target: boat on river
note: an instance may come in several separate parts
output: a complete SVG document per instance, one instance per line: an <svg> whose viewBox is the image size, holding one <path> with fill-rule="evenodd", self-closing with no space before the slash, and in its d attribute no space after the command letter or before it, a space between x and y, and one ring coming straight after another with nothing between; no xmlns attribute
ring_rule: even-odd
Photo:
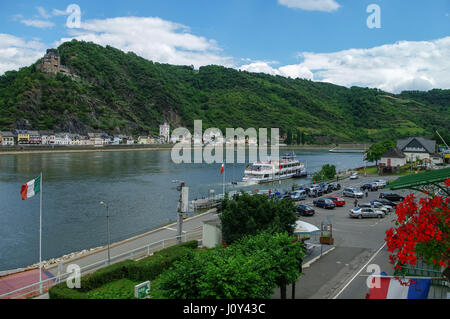
<svg viewBox="0 0 450 319"><path fill-rule="evenodd" d="M257 161L247 166L244 173L243 182L254 182L259 183L270 182L284 179L306 177L307 175L306 165L298 160L297 160L295 154L284 154L280 160Z"/></svg>

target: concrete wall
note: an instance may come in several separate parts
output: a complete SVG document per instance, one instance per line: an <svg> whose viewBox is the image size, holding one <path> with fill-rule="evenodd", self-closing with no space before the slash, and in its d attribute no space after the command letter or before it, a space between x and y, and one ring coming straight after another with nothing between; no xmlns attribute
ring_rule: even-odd
<svg viewBox="0 0 450 319"><path fill-rule="evenodd" d="M219 226L219 225L204 223L203 226L203 231L202 244L204 247L211 248L222 245L222 237L221 230Z"/></svg>

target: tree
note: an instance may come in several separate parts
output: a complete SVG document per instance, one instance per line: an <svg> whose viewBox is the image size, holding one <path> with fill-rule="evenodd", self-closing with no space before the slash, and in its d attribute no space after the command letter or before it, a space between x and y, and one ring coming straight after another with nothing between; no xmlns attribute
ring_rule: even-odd
<svg viewBox="0 0 450 319"><path fill-rule="evenodd" d="M299 145L300 145L302 140L302 136L300 130L297 130L296 139L296 144Z"/></svg>
<svg viewBox="0 0 450 319"><path fill-rule="evenodd" d="M335 165L326 164L322 166L321 170L315 173L313 177L313 180L318 181L323 181L327 180L334 179L334 178L336 174L336 169Z"/></svg>
<svg viewBox="0 0 450 319"><path fill-rule="evenodd" d="M395 147L396 143L394 141L386 140L385 141L371 145L371 147L365 152L367 161L371 162L375 161L377 166L379 160L380 160L382 155L387 151L392 148Z"/></svg>
<svg viewBox="0 0 450 319"><path fill-rule="evenodd" d="M402 273L403 266L414 265L420 259L426 263L435 266L437 270L441 267L448 269L450 245L449 241L450 223L450 197L445 197L437 196L430 198L421 198L418 204L415 199L414 193L406 197L404 201L397 206L395 211L396 217L396 227L389 229L386 233L386 240L388 251L392 253L389 257L390 262L394 265L397 272ZM446 185L450 187L450 179L447 179Z"/></svg>
<svg viewBox="0 0 450 319"><path fill-rule="evenodd" d="M291 145L293 143L292 130L289 128L288 127L287 133L287 137L285 141L287 145Z"/></svg>
<svg viewBox="0 0 450 319"><path fill-rule="evenodd" d="M248 236L236 242L233 246L234 249L238 250L245 255L251 255L253 251L267 251L273 259L273 263L271 265L271 271L273 271L275 275L275 280L281 291L281 299L286 299L286 285L295 283L301 274L303 268L301 268L305 251L302 242L296 241L287 233L276 233L272 235L266 231L257 236Z"/></svg>
<svg viewBox="0 0 450 319"><path fill-rule="evenodd" d="M278 200L270 199L265 195L255 195L251 196L243 192L236 196L235 200L225 199L222 203L222 212L220 217L222 226L222 236L224 241L228 244L230 244L246 235L255 235L262 231L266 230L271 233L284 232L293 233L296 220L296 208L293 202L289 200Z"/></svg>
<svg viewBox="0 0 450 319"><path fill-rule="evenodd" d="M296 242L286 233L271 234L266 231L255 236L246 236L225 248L220 247L205 251L199 250L185 257L178 262L174 264L173 268L167 270L154 282L152 296L162 298L183 299L266 299L271 297L276 287L290 283L295 282L301 274L301 263L305 252L301 242Z"/></svg>

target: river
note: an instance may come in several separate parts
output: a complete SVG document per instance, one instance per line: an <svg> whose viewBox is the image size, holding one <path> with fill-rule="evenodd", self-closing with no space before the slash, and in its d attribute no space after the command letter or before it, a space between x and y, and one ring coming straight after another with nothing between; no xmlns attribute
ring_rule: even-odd
<svg viewBox="0 0 450 319"><path fill-rule="evenodd" d="M111 242L119 241L156 228L176 220L176 208L179 194L172 180L183 180L190 189L189 200L208 196L209 190L214 189L217 195L222 193L222 177L220 173L220 164L176 164L172 162L170 150L149 151L86 152L74 153L45 153L0 155L0 271L22 267L39 262L39 195L24 201L20 197L20 186L36 177L43 171L43 217L42 254L43 260L59 257L68 253L101 246L106 244L106 214L105 207L100 205L100 200L109 204ZM334 164L338 171L364 166L362 153L330 153L325 150L280 150L280 153L294 152L299 160L307 164L308 174L319 170L323 164ZM226 190L270 189L271 185L267 184L236 188L231 182L241 180L246 164L226 164L225 169ZM276 187L281 190L289 189L293 183L300 185L309 182L309 178L284 180Z"/></svg>

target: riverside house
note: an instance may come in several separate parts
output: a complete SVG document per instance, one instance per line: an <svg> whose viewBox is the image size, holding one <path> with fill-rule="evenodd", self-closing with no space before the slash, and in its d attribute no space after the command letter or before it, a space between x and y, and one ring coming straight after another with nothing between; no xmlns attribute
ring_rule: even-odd
<svg viewBox="0 0 450 319"><path fill-rule="evenodd" d="M4 132L0 132L0 145L5 146L11 146L15 145L15 136L12 132L8 131Z"/></svg>
<svg viewBox="0 0 450 319"><path fill-rule="evenodd" d="M53 131L40 131L41 139L41 144L44 145L54 145L55 143L55 135Z"/></svg>
<svg viewBox="0 0 450 319"><path fill-rule="evenodd" d="M30 135L28 131L26 130L16 130L17 138L17 142L19 145L24 144L29 144L30 139Z"/></svg>
<svg viewBox="0 0 450 319"><path fill-rule="evenodd" d="M431 161L431 158L436 157L437 154L436 141L427 139L420 137L411 137L411 138L399 140L397 142L397 148L405 155L408 162L426 160Z"/></svg>

